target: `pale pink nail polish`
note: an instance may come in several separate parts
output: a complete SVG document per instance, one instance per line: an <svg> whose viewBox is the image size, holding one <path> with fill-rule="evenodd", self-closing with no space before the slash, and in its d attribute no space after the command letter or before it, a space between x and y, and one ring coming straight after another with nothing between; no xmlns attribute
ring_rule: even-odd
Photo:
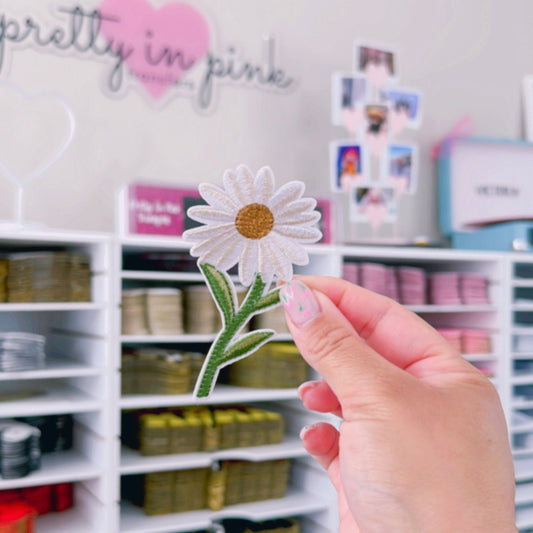
<svg viewBox="0 0 533 533"><path fill-rule="evenodd" d="M298 326L304 326L314 320L320 313L320 308L317 301L312 292L307 286L297 279L296 281L287 282L280 290L280 299L292 322Z"/></svg>
<svg viewBox="0 0 533 533"><path fill-rule="evenodd" d="M302 428L299 434L300 439L304 440L308 433L314 430L318 425L318 423L313 423L315 424L306 425Z"/></svg>
<svg viewBox="0 0 533 533"><path fill-rule="evenodd" d="M303 440L308 432L312 427L311 425L307 425L303 427L302 428L299 434L300 439Z"/></svg>
<svg viewBox="0 0 533 533"><path fill-rule="evenodd" d="M297 388L298 397L303 401L305 394L309 391L315 388L318 384L318 382L314 381L308 381L303 383Z"/></svg>

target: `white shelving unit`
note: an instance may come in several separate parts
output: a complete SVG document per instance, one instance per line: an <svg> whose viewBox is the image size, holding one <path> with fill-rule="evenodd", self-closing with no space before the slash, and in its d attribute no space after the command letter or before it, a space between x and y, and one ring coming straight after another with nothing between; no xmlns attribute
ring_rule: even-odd
<svg viewBox="0 0 533 533"><path fill-rule="evenodd" d="M517 279L513 273L516 262L533 264L526 256L505 253L436 249L356 246L310 246L309 250L311 261L308 266L300 269L300 273L341 276L344 261L369 262L399 266L415 266L423 268L429 273L442 272L482 273L489 281L489 303L481 305L427 305L406 306L436 327L457 328L481 328L490 331L491 353L463 354L465 358L474 364L490 364L494 370L492 380L498 390L510 428L517 473L517 522L522 533L533 531L533 346L529 352L518 353L511 348L517 335L533 335L533 327L513 324L514 313L533 313L533 279ZM308 496L315 497L326 507L321 511L301 513L306 532L323 533L337 531L337 523L335 495L323 471L296 448L293 455L287 453L287 457L295 457L292 472L292 483L305 489ZM294 391L278 390L252 390L218 385L209 403L264 402L265 406L282 411L293 434L301 427L316 420L317 416L302 409ZM165 518L136 520L139 510L126 505L121 509L121 518L124 530L143 531L150 527L155 531L169 531ZM123 452L121 466L122 472L151 471L179 463L162 461L150 463ZM123 248L169 249L168 239L129 238L123 241ZM191 398L186 395L174 398L146 396L144 406L188 405ZM198 282L197 274L165 274L161 275L161 280ZM156 280L158 275L153 273L128 272L121 275L121 279ZM120 400L121 409L142 407L138 397L125 397ZM532 416L531 422L517 424L514 420L517 410ZM169 339L170 342L211 342L211 338L190 338ZM205 464L215 457L196 456L190 458L192 464ZM175 242L169 248L187 250L187 244ZM527 448L521 448L524 434L532 437ZM135 339L123 337L122 341L148 342L153 339ZM531 393L531 398L519 395L524 389ZM191 516L191 529L198 515L194 512ZM187 458L182 457L179 464L187 465ZM213 514L210 519L216 520L219 515ZM277 516L281 516L281 504ZM331 417L324 417L335 423Z"/></svg>
<svg viewBox="0 0 533 533"><path fill-rule="evenodd" d="M533 322L533 260L526 255L514 254L508 258L507 269L510 282L507 288L508 314L508 349L510 354L509 371L510 375L509 388L511 407L509 426L514 457L517 483L516 492L516 506L517 524L521 532L533 532Z"/></svg>
<svg viewBox="0 0 533 533"><path fill-rule="evenodd" d="M111 326L114 316L111 305L112 248L110 236L74 233L29 231L20 230L0 235L0 255L22 251L37 251L55 249L84 253L90 256L92 301L79 303L0 303L0 331L22 331L46 335L46 357L44 369L0 374L0 418L61 414L72 414L74 419L73 450L43 454L40 469L23 478L15 479L0 479L0 490L69 482L74 484L74 508L64 513L50 513L37 518L36 527L39 532L71 531L75 522L77 531L88 532L102 531L116 513L115 506L111 497L113 436L109 408L114 396L111 386Z"/></svg>
<svg viewBox="0 0 533 533"><path fill-rule="evenodd" d="M0 490L60 482L75 483L75 507L67 512L47 515L37 518L37 531L47 533L105 533L192 532L228 517L241 517L256 520L287 516L300 516L304 533L332 533L337 530L336 498L324 472L306 454L297 435L301 427L316 420L317 416L302 409L295 389L256 389L217 384L212 397L201 402L214 405L252 403L284 413L287 434L282 444L202 453L147 457L120 445L120 419L123 410L193 405L192 395L120 395L120 360L123 345L154 344L205 348L213 341L214 335L138 336L121 334L120 304L122 288L137 285L180 286L204 281L196 272L166 272L122 269L123 253L188 251L188 245L178 239L158 237L114 237L76 233L22 231L0 236L0 253L22 250L39 250L55 247L89 254L93 273L92 302L80 303L0 304L0 330L44 333L47 337L47 361L44 369L0 375L0 417L72 413L75 421L73 450L43 456L41 469L19 480L0 480ZM517 492L517 522L521 533L533 532L533 258L521 254L414 248L318 245L309 247L311 263L299 272L341 277L344 261L420 266L428 271L481 272L489 279L490 302L486 305L432 305L410 306L411 310L437 327L480 328L491 330L491 353L464 356L475 364L488 362L494 367L494 380L508 420L516 468ZM286 498L227 507L218 512L208 510L148 517L141 509L119 499L121 476L208 466L224 459L261 460L291 458L291 483ZM279 341L291 339L286 334L278 337Z"/></svg>
<svg viewBox="0 0 533 533"><path fill-rule="evenodd" d="M127 502L122 502L119 531L124 532L161 532L192 531L206 528L225 518L234 517L262 520L278 517L305 515L318 515L328 507L320 496L307 492L301 484L291 482L288 492L284 498L263 502L257 502L226 507L220 511L205 511L146 517L143 511ZM158 457L143 457L138 453L123 446L120 456L119 476L169 470L209 467L219 461L233 459L255 461L279 459L290 459L296 461L307 456L294 428L289 428L283 444L250 448L239 448L208 453L173 455ZM191 394L173 395L129 395L119 398L120 410L203 404L213 405L249 403L253 404L272 403L279 405L297 398L296 389L259 389L222 385L217 385L213 394L206 400L195 400ZM116 296L119 302L122 289L139 286L181 286L191 283L204 283L203 277L198 272L178 272L131 270L121 267ZM122 265L124 256L133 253L157 253L188 252L189 245L177 239L161 238L127 237L120 240L116 257L117 265ZM117 331L119 340L116 352L119 357L123 345L141 345L146 344L196 346L205 351L216 335L202 335L188 334L171 336L135 335L123 335ZM276 340L289 340L289 335L279 335Z"/></svg>
<svg viewBox="0 0 533 533"><path fill-rule="evenodd" d="M508 369L505 332L502 326L506 319L505 309L502 305L504 300L503 285L505 264L503 264L501 254L482 252L471 252L445 249L405 248L373 248L343 247L340 252L346 261L373 262L393 266L412 266L421 268L428 274L443 272L476 273L481 274L488 279L489 303L478 305L465 304L453 305L405 305L436 328L457 328L462 329L479 328L490 332L491 353L482 354L463 354L464 358L475 364L487 364L492 367L494 375L491 379L498 388L504 402L507 414L509 413L508 402L508 394L505 387L501 387L501 378L508 378Z"/></svg>

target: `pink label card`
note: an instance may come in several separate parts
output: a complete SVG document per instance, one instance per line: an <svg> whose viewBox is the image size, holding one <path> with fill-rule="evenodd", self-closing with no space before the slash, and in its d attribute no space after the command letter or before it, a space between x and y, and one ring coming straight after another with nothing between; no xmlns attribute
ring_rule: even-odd
<svg viewBox="0 0 533 533"><path fill-rule="evenodd" d="M130 234L146 234L170 236L180 236L190 225L195 223L186 219L186 210L192 205L204 203L196 189L187 189L168 186L157 186L146 184L131 184L128 189L128 228Z"/></svg>

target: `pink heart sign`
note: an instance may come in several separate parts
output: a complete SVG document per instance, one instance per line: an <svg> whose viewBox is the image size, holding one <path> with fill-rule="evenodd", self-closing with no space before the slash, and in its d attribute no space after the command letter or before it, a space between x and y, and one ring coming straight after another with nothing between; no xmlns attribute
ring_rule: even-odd
<svg viewBox="0 0 533 533"><path fill-rule="evenodd" d="M208 51L209 41L209 30L207 22L197 10L185 3L169 3L156 10L147 0L102 0L100 5L101 31L113 50L118 52L130 71L142 84L154 99L158 99L172 86L180 81L196 63L202 59Z"/></svg>

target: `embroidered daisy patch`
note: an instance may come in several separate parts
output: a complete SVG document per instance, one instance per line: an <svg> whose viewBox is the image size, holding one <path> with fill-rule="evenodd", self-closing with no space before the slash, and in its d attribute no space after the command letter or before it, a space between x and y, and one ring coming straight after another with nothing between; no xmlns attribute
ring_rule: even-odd
<svg viewBox="0 0 533 533"><path fill-rule="evenodd" d="M322 233L315 227L321 215L315 209L315 199L302 197L305 187L301 181L290 181L276 190L274 176L270 168L262 167L255 176L243 164L234 171L227 170L223 177L223 188L205 182L199 186L199 193L208 205L189 207L188 217L204 225L186 231L183 238L195 242L189 252L195 257L222 317L223 328L211 346L194 391L195 396L204 397L210 395L220 368L251 354L264 344L276 333L272 330L258 330L243 334L239 332L250 318L279 304L279 289L270 287L275 280L289 281L293 275L293 265L306 265L310 259L303 245L318 242ZM241 306L237 306L236 289L227 271L238 263L239 282L249 290Z"/></svg>

